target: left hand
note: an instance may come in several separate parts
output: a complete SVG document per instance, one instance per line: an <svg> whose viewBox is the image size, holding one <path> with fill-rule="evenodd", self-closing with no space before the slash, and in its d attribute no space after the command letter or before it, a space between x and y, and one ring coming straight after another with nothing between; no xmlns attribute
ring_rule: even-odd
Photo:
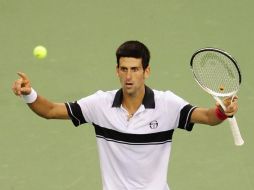
<svg viewBox="0 0 254 190"><path fill-rule="evenodd" d="M223 100L223 102L226 108L226 110L224 110L220 107L221 108L221 112L222 111L229 117L233 117L231 116L235 115L238 110L238 97L236 96L232 97L228 97ZM217 106L220 106L219 103L217 103Z"/></svg>

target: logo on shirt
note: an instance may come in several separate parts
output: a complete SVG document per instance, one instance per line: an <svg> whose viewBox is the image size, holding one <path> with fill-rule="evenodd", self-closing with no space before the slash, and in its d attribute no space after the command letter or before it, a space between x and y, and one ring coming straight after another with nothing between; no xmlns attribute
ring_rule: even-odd
<svg viewBox="0 0 254 190"><path fill-rule="evenodd" d="M150 122L149 125L151 129L156 129L158 127L158 123L155 119L154 121Z"/></svg>

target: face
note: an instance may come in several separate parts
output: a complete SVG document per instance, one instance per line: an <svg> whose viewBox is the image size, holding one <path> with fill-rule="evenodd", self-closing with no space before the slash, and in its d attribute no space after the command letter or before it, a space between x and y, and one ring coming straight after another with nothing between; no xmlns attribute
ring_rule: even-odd
<svg viewBox="0 0 254 190"><path fill-rule="evenodd" d="M145 79L148 78L150 72L150 68L149 66L144 70L142 66L142 59L140 58L125 57L121 57L119 61L119 67L116 68L117 74L120 80L121 85L124 93L129 95L132 96L138 95L140 92L144 92Z"/></svg>

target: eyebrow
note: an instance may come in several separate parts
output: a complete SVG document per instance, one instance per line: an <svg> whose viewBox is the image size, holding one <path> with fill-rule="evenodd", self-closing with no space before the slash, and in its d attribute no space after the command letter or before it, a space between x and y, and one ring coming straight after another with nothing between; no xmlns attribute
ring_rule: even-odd
<svg viewBox="0 0 254 190"><path fill-rule="evenodd" d="M132 66L134 67L130 67L130 69L137 68L143 68L140 66ZM129 68L126 66L119 66L119 68Z"/></svg>

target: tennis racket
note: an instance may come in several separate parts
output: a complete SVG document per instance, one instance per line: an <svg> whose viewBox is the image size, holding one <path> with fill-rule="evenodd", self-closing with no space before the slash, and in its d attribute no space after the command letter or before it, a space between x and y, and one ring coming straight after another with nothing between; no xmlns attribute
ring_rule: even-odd
<svg viewBox="0 0 254 190"><path fill-rule="evenodd" d="M238 65L235 59L231 55L224 51L219 49L213 48L204 48L197 51L193 54L191 58L190 65L196 81L202 88L204 90L208 93L213 96L213 97L221 106L225 110L226 108L221 98L230 97L234 97L238 91L241 83L241 73ZM233 136L235 145L239 146L244 144L244 140L242 139L238 125L235 116L228 118Z"/></svg>

